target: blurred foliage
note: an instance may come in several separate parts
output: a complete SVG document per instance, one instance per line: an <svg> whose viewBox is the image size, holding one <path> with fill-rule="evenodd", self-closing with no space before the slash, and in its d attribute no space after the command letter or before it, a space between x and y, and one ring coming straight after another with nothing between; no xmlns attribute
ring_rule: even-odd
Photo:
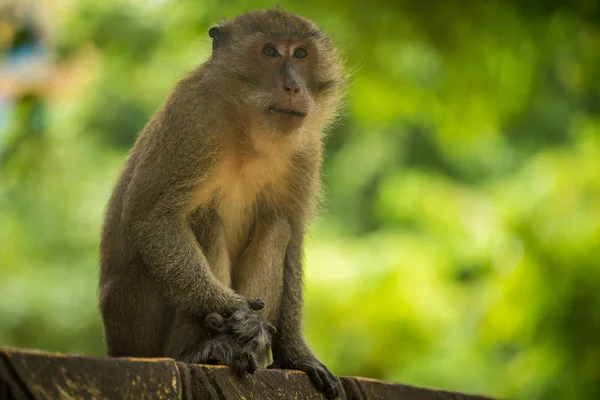
<svg viewBox="0 0 600 400"><path fill-rule="evenodd" d="M280 6L316 21L343 47L353 74L343 118L328 134L324 180L327 191L325 211L313 225L306 253L306 334L317 355L337 373L514 398L600 399L600 4L596 1L465 1L307 2L279 1ZM50 19L54 49L49 56L57 70L66 64L75 64L56 90L44 97L45 130L13 147L20 130L26 130L27 103L0 101L0 149L13 149L0 171L0 344L97 355L103 352L100 324L96 309L97 249L102 211L129 146L178 78L209 55L210 43L206 31L220 16L231 17L251 8L271 8L271 2L165 0L144 2L120 0L63 0L41 3Z"/></svg>

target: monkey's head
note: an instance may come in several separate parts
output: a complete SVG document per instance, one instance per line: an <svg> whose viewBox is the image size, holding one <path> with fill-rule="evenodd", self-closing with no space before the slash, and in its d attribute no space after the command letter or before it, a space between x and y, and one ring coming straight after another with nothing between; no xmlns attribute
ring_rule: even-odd
<svg viewBox="0 0 600 400"><path fill-rule="evenodd" d="M250 11L209 30L209 34L213 41L213 54L209 63L213 77L218 77L221 84L226 88L221 94L236 113L246 109L245 115L231 115L242 120L249 118L258 124L280 134L288 134L298 131L303 127L312 128L321 128L330 123L337 113L344 79L344 72L338 51L329 38L310 21L279 9L262 11Z"/></svg>

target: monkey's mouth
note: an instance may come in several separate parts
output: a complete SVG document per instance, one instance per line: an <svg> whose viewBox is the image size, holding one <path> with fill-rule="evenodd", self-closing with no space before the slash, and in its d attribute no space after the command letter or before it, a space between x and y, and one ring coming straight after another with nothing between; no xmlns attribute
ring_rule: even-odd
<svg viewBox="0 0 600 400"><path fill-rule="evenodd" d="M283 108L279 108L274 106L270 106L269 111L273 114L286 114L294 116L302 117L306 117L306 113L290 109Z"/></svg>

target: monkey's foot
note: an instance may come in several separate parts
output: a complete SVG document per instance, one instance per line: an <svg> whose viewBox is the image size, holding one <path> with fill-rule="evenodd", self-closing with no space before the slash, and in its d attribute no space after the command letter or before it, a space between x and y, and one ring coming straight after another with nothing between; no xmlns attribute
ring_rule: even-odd
<svg viewBox="0 0 600 400"><path fill-rule="evenodd" d="M328 400L338 397L338 388L340 384L338 378L329 371L326 366L313 356L308 356L298 359L284 361L276 360L271 365L266 368L271 369L290 369L304 371L310 378L317 389L325 394Z"/></svg>

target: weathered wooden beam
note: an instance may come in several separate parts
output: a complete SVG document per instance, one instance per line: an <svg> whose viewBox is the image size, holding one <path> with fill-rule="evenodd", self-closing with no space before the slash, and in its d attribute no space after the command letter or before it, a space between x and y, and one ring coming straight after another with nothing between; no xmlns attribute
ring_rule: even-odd
<svg viewBox="0 0 600 400"><path fill-rule="evenodd" d="M240 379L234 377L226 367L177 363L171 359L101 358L74 356L16 349L0 348L0 400L17 399L140 399L223 400L227 399L302 400L323 399L322 395L315 389L305 374L299 371L259 370L254 374ZM481 400L485 397L388 383L365 378L341 377L344 392L341 398L362 400L381 399L431 400Z"/></svg>

